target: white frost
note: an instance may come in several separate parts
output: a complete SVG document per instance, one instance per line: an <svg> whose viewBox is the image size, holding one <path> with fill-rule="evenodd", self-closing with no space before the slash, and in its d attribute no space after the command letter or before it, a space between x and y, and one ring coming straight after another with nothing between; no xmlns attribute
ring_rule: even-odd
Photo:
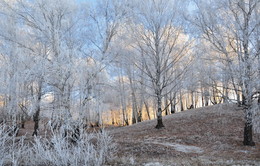
<svg viewBox="0 0 260 166"><path fill-rule="evenodd" d="M202 153L204 152L202 148L194 146L180 144L174 143L165 143L157 142L153 142L151 143L165 146L172 147L177 151L187 153Z"/></svg>
<svg viewBox="0 0 260 166"><path fill-rule="evenodd" d="M162 164L158 162L153 162L155 163L151 162L149 163L145 163L144 166L161 166Z"/></svg>

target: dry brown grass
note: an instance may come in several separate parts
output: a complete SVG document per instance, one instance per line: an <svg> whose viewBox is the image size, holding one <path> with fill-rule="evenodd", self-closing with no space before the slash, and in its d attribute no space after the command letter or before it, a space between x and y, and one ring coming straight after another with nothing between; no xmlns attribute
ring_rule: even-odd
<svg viewBox="0 0 260 166"><path fill-rule="evenodd" d="M244 117L243 112L239 107L231 104L223 104L219 105L211 106L169 115L163 118L165 128L159 130L154 128L156 124L156 120L147 121L130 126L108 129L113 136L118 146L117 160L112 161L111 165L247 165L260 165L260 134L254 134L254 140L257 145L253 147L243 146L242 142L243 138Z"/></svg>
<svg viewBox="0 0 260 166"><path fill-rule="evenodd" d="M110 127L106 128L113 137L117 145L117 150L116 158L112 160L108 165L144 165L148 166L159 165L212 165L260 165L260 134L254 134L254 140L257 145L253 147L243 146L243 139L244 115L242 110L235 105L229 104L221 104L223 105L218 105L190 110L166 116L162 119L166 128L160 129L155 129L156 124L156 120L146 121L131 126L121 127ZM32 140L33 127L34 125L33 121L27 121L25 124L25 129L20 129L19 136L27 134L26 140ZM45 135L45 120L40 123L40 135ZM90 131L95 130L91 128Z"/></svg>

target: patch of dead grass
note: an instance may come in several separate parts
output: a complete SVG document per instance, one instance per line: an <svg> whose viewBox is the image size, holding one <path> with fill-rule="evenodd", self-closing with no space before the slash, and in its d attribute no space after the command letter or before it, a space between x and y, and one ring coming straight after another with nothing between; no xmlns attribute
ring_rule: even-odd
<svg viewBox="0 0 260 166"><path fill-rule="evenodd" d="M232 104L221 104L182 112L166 116L163 119L165 128L159 130L154 128L156 124L156 120L147 121L124 127L109 129L118 145L118 158L124 158L130 155L135 160L135 164L158 162L164 165L172 165L176 164L183 165L215 165L238 164L260 165L260 138L259 134L254 134L254 140L257 145L253 147L243 146L242 142L243 140L244 117L243 112L240 108ZM187 147L191 147L201 149L201 151L181 151L172 145Z"/></svg>

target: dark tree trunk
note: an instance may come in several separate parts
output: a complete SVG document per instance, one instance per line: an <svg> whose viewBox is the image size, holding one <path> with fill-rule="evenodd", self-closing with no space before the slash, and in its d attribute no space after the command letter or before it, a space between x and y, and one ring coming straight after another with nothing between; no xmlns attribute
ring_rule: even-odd
<svg viewBox="0 0 260 166"><path fill-rule="evenodd" d="M135 116L132 114L132 124L138 123L137 122Z"/></svg>
<svg viewBox="0 0 260 166"><path fill-rule="evenodd" d="M171 114L174 114L175 112L175 106L171 100Z"/></svg>
<svg viewBox="0 0 260 166"><path fill-rule="evenodd" d="M112 116L112 125L114 125L115 124L114 119Z"/></svg>
<svg viewBox="0 0 260 166"><path fill-rule="evenodd" d="M143 99L142 97L140 104L138 109L137 107L138 112L137 113L137 122L139 122L137 123L142 122L143 118L142 120L143 116L142 118L143 114Z"/></svg>
<svg viewBox="0 0 260 166"><path fill-rule="evenodd" d="M40 107L39 105L33 117L34 123L35 123L34 126L34 131L32 135L33 136L37 136L38 132L39 124L39 117L40 111Z"/></svg>
<svg viewBox="0 0 260 166"><path fill-rule="evenodd" d="M129 124L129 123L128 119L125 119L125 123L127 127Z"/></svg>
<svg viewBox="0 0 260 166"><path fill-rule="evenodd" d="M137 120L138 124L140 122L142 122L142 120L141 116L138 116Z"/></svg>
<svg viewBox="0 0 260 166"><path fill-rule="evenodd" d="M244 139L243 144L249 146L255 146L255 143L253 141L253 130L252 119L252 115L250 111L248 110L246 110L247 112L245 125L244 130Z"/></svg>
<svg viewBox="0 0 260 166"><path fill-rule="evenodd" d="M215 91L216 88L213 82L213 86L212 86L212 100L211 100L211 97L210 100L211 100L211 102L214 105L218 104L218 102L216 96L217 96L217 93L216 90ZM212 101L213 100L213 101Z"/></svg>
<svg viewBox="0 0 260 166"><path fill-rule="evenodd" d="M252 118L249 116L247 116L246 119L247 121L245 122L244 135L244 140L243 144L249 146L255 146L255 144L253 140L253 131Z"/></svg>
<svg viewBox="0 0 260 166"><path fill-rule="evenodd" d="M207 99L205 99L206 101L205 102L205 106L208 106L209 104Z"/></svg>
<svg viewBox="0 0 260 166"><path fill-rule="evenodd" d="M174 114L176 111L176 107L175 109L176 105L176 92L174 92L173 97L171 94L170 99L170 104L171 114Z"/></svg>
<svg viewBox="0 0 260 166"><path fill-rule="evenodd" d="M180 90L180 101L181 111L184 111L183 101L182 98L182 94Z"/></svg>
<svg viewBox="0 0 260 166"><path fill-rule="evenodd" d="M209 102L210 94L207 88L206 90L205 88L204 93L204 104L205 106L209 106Z"/></svg>
<svg viewBox="0 0 260 166"><path fill-rule="evenodd" d="M244 139L243 144L249 146L255 146L255 143L253 141L253 133L252 126L253 128L252 124L248 124L246 121L244 129Z"/></svg>
<svg viewBox="0 0 260 166"><path fill-rule="evenodd" d="M229 96L228 98L229 94L228 90L227 86L226 86L223 91L224 96L223 97L223 103L228 103L228 102Z"/></svg>
<svg viewBox="0 0 260 166"><path fill-rule="evenodd" d="M163 124L162 119L163 118L157 118L157 124L155 128L158 129L165 127Z"/></svg>
<svg viewBox="0 0 260 166"><path fill-rule="evenodd" d="M138 122L138 116L137 113L138 115L137 104L135 94L136 93L132 92L132 124L134 124Z"/></svg>
<svg viewBox="0 0 260 166"><path fill-rule="evenodd" d="M193 107L193 109L195 104L194 101L194 93L195 92L191 91L191 104Z"/></svg>
<svg viewBox="0 0 260 166"><path fill-rule="evenodd" d="M22 128L24 129L25 127L25 122L22 122L21 127Z"/></svg>
<svg viewBox="0 0 260 166"><path fill-rule="evenodd" d="M35 113L33 117L34 123L35 123L34 127L34 131L32 135L35 136L37 136L38 132L39 125L40 115L41 107L40 109L41 94L41 87L42 89L41 84L42 84L41 81L38 83L39 88L38 91L37 104L37 108Z"/></svg>
<svg viewBox="0 0 260 166"><path fill-rule="evenodd" d="M246 98L244 94L242 94L242 106L245 106L246 104Z"/></svg>
<svg viewBox="0 0 260 166"><path fill-rule="evenodd" d="M114 115L112 110L109 112L111 112L112 124L113 126L115 124Z"/></svg>
<svg viewBox="0 0 260 166"><path fill-rule="evenodd" d="M137 122L142 122L142 110L141 107L138 113L137 120Z"/></svg>
<svg viewBox="0 0 260 166"><path fill-rule="evenodd" d="M188 96L185 101L186 106L186 110L189 109L188 102L189 104L188 98Z"/></svg>
<svg viewBox="0 0 260 166"><path fill-rule="evenodd" d="M25 119L23 115L21 118L21 128L23 128L24 130L25 126Z"/></svg>

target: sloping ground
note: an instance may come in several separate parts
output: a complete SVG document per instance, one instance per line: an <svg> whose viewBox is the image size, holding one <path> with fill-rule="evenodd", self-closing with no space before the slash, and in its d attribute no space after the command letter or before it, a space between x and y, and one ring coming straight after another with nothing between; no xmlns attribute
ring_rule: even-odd
<svg viewBox="0 0 260 166"><path fill-rule="evenodd" d="M254 140L257 145L253 147L243 146L242 142L243 142L244 115L242 109L232 104L221 104L182 112L167 116L163 118L165 128L159 130L154 128L156 125L156 120L147 121L130 126L114 128L109 131L113 136L118 147L117 157L108 164L113 165L144 165L148 166L157 165L236 165L260 165L260 134L254 134Z"/></svg>

